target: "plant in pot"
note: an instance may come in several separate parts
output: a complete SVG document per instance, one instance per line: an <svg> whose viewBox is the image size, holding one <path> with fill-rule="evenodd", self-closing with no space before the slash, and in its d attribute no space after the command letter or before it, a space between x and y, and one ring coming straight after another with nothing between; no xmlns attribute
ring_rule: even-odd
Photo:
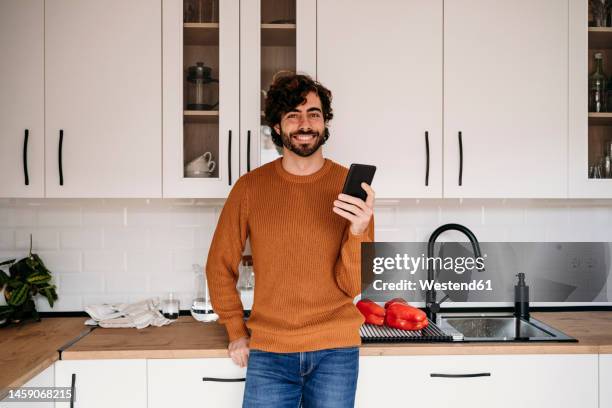
<svg viewBox="0 0 612 408"><path fill-rule="evenodd" d="M46 298L51 307L58 298L55 285L51 283L51 272L47 269L39 255L32 253L32 238L30 234L30 250L28 256L18 261L12 259L0 263L1 268L10 265L8 274L0 268L0 294L6 299L6 304L0 304L0 325L4 326L12 323L18 323L23 320L29 319L40 320L34 301L34 296L39 294Z"/></svg>

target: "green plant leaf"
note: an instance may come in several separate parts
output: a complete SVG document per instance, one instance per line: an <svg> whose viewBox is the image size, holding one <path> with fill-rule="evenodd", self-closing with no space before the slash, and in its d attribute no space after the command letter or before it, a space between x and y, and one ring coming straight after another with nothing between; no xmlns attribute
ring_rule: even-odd
<svg viewBox="0 0 612 408"><path fill-rule="evenodd" d="M11 296L8 300L8 304L14 306L19 306L28 300L29 284L23 284L16 288L11 292Z"/></svg>
<svg viewBox="0 0 612 408"><path fill-rule="evenodd" d="M9 277L4 271L0 270L0 287L4 286L5 283L10 279Z"/></svg>
<svg viewBox="0 0 612 408"><path fill-rule="evenodd" d="M14 263L16 259L12 259L10 260L4 261L0 263L0 266L2 266Z"/></svg>
<svg viewBox="0 0 612 408"><path fill-rule="evenodd" d="M52 277L48 274L43 272L37 272L27 277L27 282L33 285L36 285L46 283L50 281Z"/></svg>

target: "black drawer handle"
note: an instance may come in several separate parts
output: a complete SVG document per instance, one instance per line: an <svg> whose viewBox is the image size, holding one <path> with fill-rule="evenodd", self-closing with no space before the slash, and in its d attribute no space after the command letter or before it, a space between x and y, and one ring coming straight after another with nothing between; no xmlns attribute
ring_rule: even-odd
<svg viewBox="0 0 612 408"><path fill-rule="evenodd" d="M491 376L491 373L485 372L484 373L462 374L450 374L434 373L430 373L430 377L449 378L460 378L481 377L487 377Z"/></svg>
<svg viewBox="0 0 612 408"><path fill-rule="evenodd" d="M247 132L247 172L250 172L251 166L251 161L250 163L251 157L250 158L251 143L251 132L249 129Z"/></svg>
<svg viewBox="0 0 612 408"><path fill-rule="evenodd" d="M429 134L427 130L425 133L425 137L426 157L426 169L425 182L425 186L428 186L429 180L430 160Z"/></svg>
<svg viewBox="0 0 612 408"><path fill-rule="evenodd" d="M64 184L63 175L62 155L63 147L63 130L59 130L59 148L58 153L59 173L59 184L62 185Z"/></svg>
<svg viewBox="0 0 612 408"><path fill-rule="evenodd" d="M70 408L73 408L74 406L75 394L75 385L76 375L77 374L73 373L71 379L71 387L70 404Z"/></svg>
<svg viewBox="0 0 612 408"><path fill-rule="evenodd" d="M228 185L232 186L232 172L231 174L232 167L231 160L232 156L231 152L232 146L232 132L233 131L229 130L228 145Z"/></svg>
<svg viewBox="0 0 612 408"><path fill-rule="evenodd" d="M462 183L463 163L463 149L462 136L462 132L460 131L458 132L459 150L459 174L458 185L462 187Z"/></svg>
<svg viewBox="0 0 612 408"><path fill-rule="evenodd" d="M203 377L202 380L206 382L206 381L213 382L244 382L245 380L245 378L225 378L207 377Z"/></svg>
<svg viewBox="0 0 612 408"><path fill-rule="evenodd" d="M29 137L29 129L25 129L24 137L23 154L23 165L24 173L25 185L29 185L28 165L27 162L28 141Z"/></svg>

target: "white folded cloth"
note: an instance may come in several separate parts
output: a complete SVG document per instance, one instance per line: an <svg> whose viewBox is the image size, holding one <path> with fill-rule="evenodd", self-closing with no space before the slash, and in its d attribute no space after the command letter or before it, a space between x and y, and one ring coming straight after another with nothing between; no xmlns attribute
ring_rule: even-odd
<svg viewBox="0 0 612 408"><path fill-rule="evenodd" d="M130 304L126 303L89 305L85 307L85 311L91 318L84 323L87 325L98 325L105 328L127 328L134 327L140 329L151 325L159 327L173 322L174 320L165 318L159 311L159 297L153 297L141 301Z"/></svg>

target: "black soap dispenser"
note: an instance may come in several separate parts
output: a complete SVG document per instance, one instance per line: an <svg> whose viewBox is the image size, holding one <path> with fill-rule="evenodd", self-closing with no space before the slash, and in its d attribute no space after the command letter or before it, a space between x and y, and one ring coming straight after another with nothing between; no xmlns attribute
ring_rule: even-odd
<svg viewBox="0 0 612 408"><path fill-rule="evenodd" d="M515 286L515 304L514 315L519 318L529 319L529 287L525 283L525 273L519 273L515 276L518 276L518 282Z"/></svg>

